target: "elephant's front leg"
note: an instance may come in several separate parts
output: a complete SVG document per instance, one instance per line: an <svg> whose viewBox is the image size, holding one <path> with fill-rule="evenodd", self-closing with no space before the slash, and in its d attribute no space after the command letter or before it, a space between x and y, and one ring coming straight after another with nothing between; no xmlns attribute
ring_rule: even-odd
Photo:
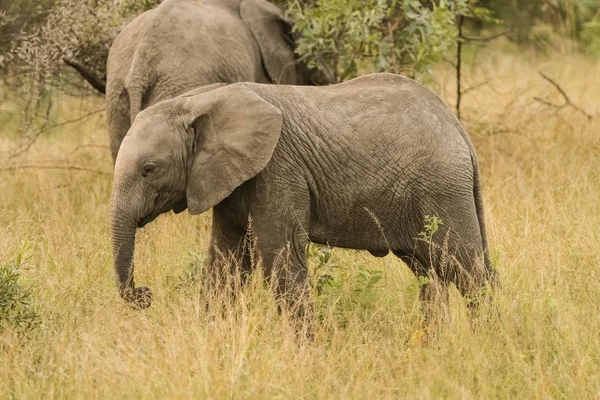
<svg viewBox="0 0 600 400"><path fill-rule="evenodd" d="M234 291L235 287L245 282L252 269L252 259L250 253L253 249L249 246L246 230L237 226L216 206L213 210L213 221L211 239L208 256L208 284L209 288L220 292Z"/></svg>

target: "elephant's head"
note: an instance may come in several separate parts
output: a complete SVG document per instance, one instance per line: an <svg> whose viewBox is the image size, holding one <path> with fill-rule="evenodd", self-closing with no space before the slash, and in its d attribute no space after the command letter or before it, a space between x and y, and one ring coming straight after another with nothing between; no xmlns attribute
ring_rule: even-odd
<svg viewBox="0 0 600 400"><path fill-rule="evenodd" d="M160 214L172 210L177 213L187 208L192 215L202 213L229 196L239 185L257 175L268 163L279 139L282 123L281 111L242 84L227 86L217 84L195 90L177 98L159 103L138 114L121 145L116 161L111 206L111 231L114 263L120 295L135 308L146 308L150 305L151 293L147 287L134 287L133 256L136 229L152 221Z"/></svg>

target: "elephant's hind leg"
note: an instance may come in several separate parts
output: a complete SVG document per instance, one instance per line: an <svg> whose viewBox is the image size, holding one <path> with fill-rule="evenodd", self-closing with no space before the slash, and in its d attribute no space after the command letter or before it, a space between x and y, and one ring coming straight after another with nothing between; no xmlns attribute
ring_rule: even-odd
<svg viewBox="0 0 600 400"><path fill-rule="evenodd" d="M408 265L418 279L420 286L420 297L424 318L426 323L430 323L436 316L441 316L445 319L448 315L448 303L449 299L448 288L448 282L438 275L437 270L428 265L428 258L423 254L412 252L410 253L406 251L398 250L394 250L393 253Z"/></svg>
<svg viewBox="0 0 600 400"><path fill-rule="evenodd" d="M448 282L452 282L467 301L469 306L478 302L480 296L487 281L486 279L487 275L485 267L483 249L480 235L468 236L462 232L450 231L446 231L444 239L435 240L432 258L435 263L435 267L440 273L444 280Z"/></svg>
<svg viewBox="0 0 600 400"><path fill-rule="evenodd" d="M482 242L476 217L468 214L456 215L449 214L442 217L443 224L441 228L429 237L414 239L412 251L395 251L394 253L408 263L415 274L437 282L442 285L453 283L469 303L477 299L486 283L486 277ZM421 298L426 299L432 297L428 292L430 285L424 285ZM440 289L430 289L438 291Z"/></svg>

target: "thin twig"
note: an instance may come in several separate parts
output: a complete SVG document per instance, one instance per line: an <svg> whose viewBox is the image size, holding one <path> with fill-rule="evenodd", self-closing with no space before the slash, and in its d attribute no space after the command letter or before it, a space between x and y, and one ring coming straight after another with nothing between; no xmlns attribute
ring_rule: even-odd
<svg viewBox="0 0 600 400"><path fill-rule="evenodd" d="M69 156L73 154L82 149L87 148L95 148L110 149L110 147L106 145L96 144L84 144L76 147L68 154Z"/></svg>
<svg viewBox="0 0 600 400"><path fill-rule="evenodd" d="M63 61L68 65L75 69L92 87L102 94L105 94L106 90L106 77L101 76L90 68L84 65L76 59L67 57L63 57Z"/></svg>
<svg viewBox="0 0 600 400"><path fill-rule="evenodd" d="M319 58L317 61L321 66L324 74L327 80L332 83L338 83L337 79L326 64Z"/></svg>
<svg viewBox="0 0 600 400"><path fill-rule="evenodd" d="M557 108L555 109L559 110L567 106L571 106L585 116L590 120L594 117L593 116L584 111L584 110L573 103L567 94L557 82L542 72L538 70L538 74L544 79L549 82L557 89L564 99L565 103L561 105L554 104L548 101L542 99L538 97L534 97L534 100L539 102L550 107Z"/></svg>
<svg viewBox="0 0 600 400"><path fill-rule="evenodd" d="M466 42L488 42L510 33L510 29L487 37L475 37L465 36L463 33L463 27L465 18L464 15L459 15L457 22L458 35L456 55L456 63L452 63L456 71L457 90L456 91L456 113L459 120L461 119L461 105L462 97L467 93L482 85L487 84L487 81L476 84L462 91L461 83L462 55L462 45Z"/></svg>
<svg viewBox="0 0 600 400"><path fill-rule="evenodd" d="M461 37L463 40L475 42L488 42L496 39L503 36L507 35L512 30L508 30L486 37L473 37L461 35Z"/></svg>
<svg viewBox="0 0 600 400"><path fill-rule="evenodd" d="M572 103L569 98L565 91L552 79L539 70L538 73L543 78L552 84L562 95L565 99L568 104L572 104Z"/></svg>
<svg viewBox="0 0 600 400"><path fill-rule="evenodd" d="M567 103L561 105L557 105L547 101L539 97L535 96L534 95L533 99L547 106L555 108L559 110L569 105Z"/></svg>
<svg viewBox="0 0 600 400"><path fill-rule="evenodd" d="M85 167L73 166L63 166L41 165L22 165L20 166L14 166L4 167L0 168L0 172L4 172L22 170L28 169L51 170L67 170L88 172L108 176L112 176L112 173L107 172Z"/></svg>
<svg viewBox="0 0 600 400"><path fill-rule="evenodd" d="M28 138L25 142L20 144L13 152L8 159L10 160L22 154L30 149L31 147L42 134L50 130L63 126L74 123L79 122L96 114L100 113L104 111L104 109L99 109L94 111L87 113L77 118L59 123L49 124L48 125L47 120L38 131L33 135Z"/></svg>
<svg viewBox="0 0 600 400"><path fill-rule="evenodd" d="M462 91L461 94L463 96L467 94L469 92L481 86L486 85L489 83L489 80L485 80L485 81L480 82L469 87Z"/></svg>
<svg viewBox="0 0 600 400"><path fill-rule="evenodd" d="M464 15L459 15L457 23L458 33L457 47L456 54L456 79L457 83L456 94L457 97L456 102L456 111L458 120L462 119L461 118L461 108L460 110L462 95L461 79L462 57L463 33Z"/></svg>
<svg viewBox="0 0 600 400"><path fill-rule="evenodd" d="M457 66L455 62L447 58L443 57L442 56L442 61L446 62L447 63L454 68L458 67Z"/></svg>

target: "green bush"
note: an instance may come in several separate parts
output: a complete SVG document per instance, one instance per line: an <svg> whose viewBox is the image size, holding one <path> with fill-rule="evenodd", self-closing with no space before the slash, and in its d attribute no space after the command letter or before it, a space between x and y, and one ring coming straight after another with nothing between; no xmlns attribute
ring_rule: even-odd
<svg viewBox="0 0 600 400"><path fill-rule="evenodd" d="M15 260L0 264L0 334L7 329L14 329L20 334L26 334L38 326L40 322L40 318L33 305L32 294L30 290L22 286L19 282L20 271L28 261L28 247L25 243Z"/></svg>
<svg viewBox="0 0 600 400"><path fill-rule="evenodd" d="M588 52L593 56L600 57L600 9L596 14L593 19L583 25L582 38Z"/></svg>
<svg viewBox="0 0 600 400"><path fill-rule="evenodd" d="M401 72L411 76L430 72L429 68L456 42L457 32L455 21L457 15L467 7L467 0L442 0L423 4L419 1L407 0L317 0L310 5L296 0L290 2L287 7L287 13L295 24L294 29L299 35L296 51L310 66L318 69L333 81L338 82L355 77L363 72Z"/></svg>
<svg viewBox="0 0 600 400"><path fill-rule="evenodd" d="M504 21L504 26L510 29L510 39L520 44L531 44L539 48L546 46L551 33L577 40L583 40L584 45L587 41L586 36L586 26L594 19L594 15L600 10L600 3L596 0L530 0L526 1L518 0L479 0L480 5L492 10L494 14Z"/></svg>
<svg viewBox="0 0 600 400"><path fill-rule="evenodd" d="M313 265L313 272L315 276L316 304L317 315L323 320L329 314L342 326L346 326L351 315L355 315L361 318L368 318L380 301L380 289L377 285L384 277L382 271L368 268L363 265L356 267L340 268L330 248L326 246L311 244L308 249L309 262Z"/></svg>

